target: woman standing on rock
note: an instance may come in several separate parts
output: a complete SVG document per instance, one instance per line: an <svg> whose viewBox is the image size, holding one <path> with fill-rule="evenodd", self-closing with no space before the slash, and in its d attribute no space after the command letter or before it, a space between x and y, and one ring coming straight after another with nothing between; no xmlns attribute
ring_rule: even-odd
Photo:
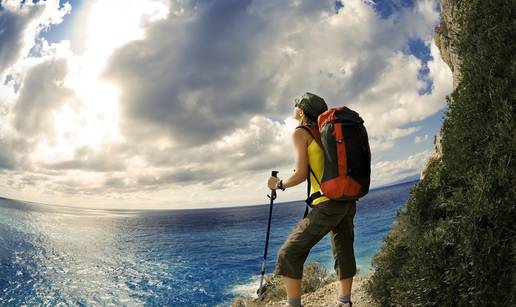
<svg viewBox="0 0 516 307"><path fill-rule="evenodd" d="M356 274L356 265L353 246L354 238L354 226L353 221L356 210L356 201L343 202L332 200L323 195L313 200L310 213L296 225L279 251L274 274L283 276L282 280L287 292L288 306L301 306L301 285L304 263L308 256L310 249L324 237L327 233L331 232L332 251L335 262L334 267L339 279L338 295L334 306L352 306L351 299L351 290L353 278ZM310 177L311 189L315 192L320 190L319 183L323 177L324 156L317 124L317 117L328 109L324 99L311 93L306 93L295 100L295 104L292 117L300 122L293 134L293 140L296 150L296 169L293 175L284 180L271 176L268 180L268 187L272 189L279 189L284 190L302 183ZM309 173L309 166L313 173ZM311 133L305 129L310 129Z"/></svg>

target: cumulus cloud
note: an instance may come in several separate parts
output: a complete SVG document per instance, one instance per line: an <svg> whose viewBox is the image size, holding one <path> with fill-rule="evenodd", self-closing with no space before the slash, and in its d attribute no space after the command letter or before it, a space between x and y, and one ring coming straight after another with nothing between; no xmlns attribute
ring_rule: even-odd
<svg viewBox="0 0 516 307"><path fill-rule="evenodd" d="M0 65L0 169L8 170L29 169L31 165L30 155L37 141L30 136L40 133L51 136L49 128L49 112L48 108L60 103L70 93L59 86L66 73L65 65L62 60L42 63L46 60L30 58L30 52L42 42L38 35L53 25L62 22L64 16L69 13L71 9L70 5L66 3L60 6L59 1L32 2L6 0L0 4ZM19 93L24 83L25 91ZM16 108L17 116L12 110Z"/></svg>
<svg viewBox="0 0 516 307"><path fill-rule="evenodd" d="M415 136L414 141L415 144L421 143L427 141L429 137L428 133L423 136Z"/></svg>
<svg viewBox="0 0 516 307"><path fill-rule="evenodd" d="M170 175L145 177L141 182L158 185L164 182L186 183L211 181L228 175L223 170L215 169L210 164L223 165L220 158L229 159L243 155L232 165L235 172L270 167L271 163L260 148L255 149L252 156L243 154L249 143L222 143L215 141L227 135L252 134L252 125L245 126L255 113L263 117L290 112L293 98L305 91L314 91L324 97L330 106L346 104L356 109L365 118L374 154L391 149L398 139L418 131L419 127L399 128L432 115L445 105L444 97L451 89L448 67L441 63L437 49L431 40L433 26L439 18L433 1L424 1L388 19L379 18L372 8L361 1L349 1L335 15L333 3L321 1L307 8L307 2L297 2L239 1L235 3L200 2L193 6L183 3L174 3L167 18L147 27L145 39L132 42L121 48L113 55L105 75L122 89L121 121L122 133L131 140L144 143L157 137L168 138L176 147L166 149L166 153L150 150L149 162L196 165L196 168L176 168ZM417 77L422 64L416 57L402 53L409 40L417 38L426 41L434 58L429 64L429 79L433 81L432 92L422 96L418 92L426 83ZM191 153L198 148L212 147L215 143L228 154L207 156Z"/></svg>
<svg viewBox="0 0 516 307"><path fill-rule="evenodd" d="M53 59L41 63L29 69L23 81L23 84L17 101L13 109L14 115L14 121L13 126L19 131L24 134L30 136L41 133L45 133L50 136L54 136L53 125L53 117L54 111L60 107L69 99L73 97L73 92L62 84L67 72L67 64L65 59Z"/></svg>
<svg viewBox="0 0 516 307"><path fill-rule="evenodd" d="M197 147L187 148L180 151L172 147L166 147L159 149L152 147L137 147L124 143L112 143L96 149L85 146L76 149L71 159L60 160L49 162L41 161L33 164L33 170L50 176L38 183L35 179L30 181L34 185L45 183L56 192L89 195L119 191L123 193L142 191L155 191L174 187L186 187L190 185L200 185L211 191L237 184L242 177L262 170L275 168L285 165L293 165L293 145L290 140L290 134L284 123L274 122L267 118L256 116L249 121L248 126L239 129L215 142ZM91 177L91 172L99 173L98 177ZM22 175L18 181L26 185ZM49 183L48 178L57 178Z"/></svg>
<svg viewBox="0 0 516 307"><path fill-rule="evenodd" d="M231 131L246 122L252 114L262 112L267 94L260 85L269 81L257 78L253 74L255 47L253 42L260 34L263 21L245 13L250 1L231 1L215 2L208 3L200 2L198 7L187 7L186 10L193 10L156 23L149 28L145 39L133 42L118 50L113 57L106 73L122 90L121 121L122 131L126 137L140 141L145 140L150 136L169 135L175 143L190 146L201 145Z"/></svg>
<svg viewBox="0 0 516 307"><path fill-rule="evenodd" d="M287 165L293 163L293 147L290 140L290 136L284 124L259 116L254 116L249 122L247 126L239 129L217 141L196 147L182 149L173 147L166 147L160 150L149 148L140 151L142 160L148 163L145 172L138 173L135 179L129 181L129 188L131 184L144 188L154 189L165 188L173 183L182 186L192 184L202 184L211 188L212 183L219 189L222 182L226 184L235 181L240 177L253 172Z"/></svg>
<svg viewBox="0 0 516 307"><path fill-rule="evenodd" d="M50 170L78 170L102 172L121 171L126 170L126 162L131 156L127 154L131 152L124 145L112 144L112 146L105 146L98 150L94 150L85 146L79 148L75 150L74 158L47 163L43 162L36 165L39 167Z"/></svg>
<svg viewBox="0 0 516 307"><path fill-rule="evenodd" d="M377 186L387 184L387 183L402 179L408 176L419 174L423 165L430 153L429 149L421 152L411 155L406 159L401 160L381 161L376 163L371 166L371 185Z"/></svg>
<svg viewBox="0 0 516 307"><path fill-rule="evenodd" d="M28 55L29 51L34 45L39 33L47 29L50 25L61 23L64 16L72 11L69 3L65 3L61 8L58 0L41 1L36 3L32 3L28 1L5 0L0 5L0 41L9 43L4 43L0 44L0 79L3 79L2 73L21 58Z"/></svg>
<svg viewBox="0 0 516 307"><path fill-rule="evenodd" d="M0 100L12 100L12 108L0 103L0 113L12 117L12 128L27 138L55 137L63 155L55 155L46 147L44 156L36 154L27 159L0 149L0 168L12 170L23 161L45 178L27 174L13 177L12 185L43 185L47 190L65 194L109 196L169 189L208 201L222 200L222 192L239 184L247 188L233 195L248 200L250 185L264 185L255 175L293 166L295 156L291 141L292 124L281 121L292 112L294 97L308 91L322 95L330 107L346 105L360 113L368 130L373 155L394 149L398 141L421 130L417 123L445 107L445 95L451 92L451 72L441 59L431 36L440 16L433 0L418 0L413 7L404 7L383 19L369 1L347 0L341 8L332 1L170 1L165 11L162 5L139 10L136 4L128 10L131 21L106 33L99 25L109 20L108 8L113 7L100 1L86 7L100 15L82 30L89 31L83 56L74 55L66 43L49 45L41 41L39 47L44 59L35 60L9 76L0 88ZM6 29L14 39L31 32L32 38L7 49L0 47L0 69L10 67L30 50L42 29L58 22L70 9L50 2L25 7L25 11L34 10L33 15L10 8L3 21L16 24L11 17L26 21ZM421 152L401 161L374 161L373 185L387 183L417 172L426 154ZM427 63L406 52L409 40L421 40L430 50L431 59ZM68 108L80 99L82 104L75 114ZM421 79L421 68L426 65L428 73ZM8 147L16 141L0 139ZM54 126L56 118L64 120L59 127ZM49 14L35 12L49 8ZM105 87L104 81L111 83L113 88ZM420 94L431 83L430 91ZM97 78L102 67L102 81ZM113 137L119 129L120 139Z"/></svg>
<svg viewBox="0 0 516 307"><path fill-rule="evenodd" d="M196 2L195 6L187 2L173 3L169 17L146 28L146 39L132 42L121 48L113 55L105 75L122 89L121 124L123 134L131 140L142 141L159 136L168 137L179 146L195 146L211 141L245 125L250 118L257 114L268 117L291 111L293 98L305 91L314 91L324 97L331 106L348 104L356 108L366 120L371 136L386 140L390 130L427 117L444 106L444 96L449 89L445 80L434 78L448 69L445 65L429 64L430 77L434 82L434 92L422 97L418 91L425 83L417 78L421 63L415 56L404 55L401 51L411 38L419 38L430 42L434 24L438 21L438 13L432 8L434 1L424 1L389 19L383 19L376 15L372 7L359 0L351 0L335 15L333 1L323 1L310 5L304 2L237 1L233 2ZM436 49L432 46L432 54L436 56Z"/></svg>
<svg viewBox="0 0 516 307"><path fill-rule="evenodd" d="M386 132L381 134L377 134L369 137L369 142L371 151L376 153L387 150L393 147L397 139L407 136L416 132L420 130L420 127L411 127L407 128L395 128Z"/></svg>
<svg viewBox="0 0 516 307"><path fill-rule="evenodd" d="M27 155L28 151L32 147L32 143L27 140L23 138L19 138L14 136L0 135L0 172L3 170L14 170L28 165L29 163Z"/></svg>

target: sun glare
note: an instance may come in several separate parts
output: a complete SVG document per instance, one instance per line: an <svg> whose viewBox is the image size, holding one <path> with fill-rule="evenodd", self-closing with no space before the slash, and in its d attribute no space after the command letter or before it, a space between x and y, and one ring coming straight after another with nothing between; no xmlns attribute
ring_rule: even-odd
<svg viewBox="0 0 516 307"><path fill-rule="evenodd" d="M130 41L145 38L144 28L147 22L152 22L165 17L168 13L168 8L165 4L154 1L138 1L117 0L113 1L98 1L92 6L86 26L87 42L88 49L90 54L103 58L112 52L114 48L118 47Z"/></svg>
<svg viewBox="0 0 516 307"><path fill-rule="evenodd" d="M145 38L145 24L164 18L168 13L168 8L165 4L153 1L127 1L98 1L88 7L89 11L85 20L76 26L84 27L86 36L71 39L85 39L85 49L82 55L67 54L68 70L64 85L74 91L75 97L54 114L54 142L50 144L46 142L40 145L36 160L61 159L73 158L74 151L79 147L86 146L93 149L99 148L102 144L124 141L118 130L118 114L119 90L100 78L109 58L115 49L130 41Z"/></svg>

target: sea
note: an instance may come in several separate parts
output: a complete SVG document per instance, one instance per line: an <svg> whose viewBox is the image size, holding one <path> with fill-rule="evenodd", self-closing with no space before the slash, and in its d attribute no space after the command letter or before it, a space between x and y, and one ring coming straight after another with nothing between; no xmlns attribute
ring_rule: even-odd
<svg viewBox="0 0 516 307"><path fill-rule="evenodd" d="M235 297L241 295L255 296L260 282L270 204L225 208L177 210L122 210L88 209L26 202L0 198L0 306L228 306ZM373 270L371 260L395 222L398 211L404 209L412 187L417 184L418 180L375 189L357 202L357 210L354 221L355 242L354 247L359 275L366 275ZM304 200L281 203L279 195L273 208L265 274L273 272L278 251L292 229L302 219L305 208ZM313 247L305 264L314 261L334 273L330 239L328 235Z"/></svg>

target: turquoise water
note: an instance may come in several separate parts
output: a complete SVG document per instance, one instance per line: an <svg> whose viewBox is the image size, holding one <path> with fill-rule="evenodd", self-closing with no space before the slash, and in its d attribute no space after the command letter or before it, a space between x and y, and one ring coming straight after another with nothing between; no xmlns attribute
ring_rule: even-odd
<svg viewBox="0 0 516 307"><path fill-rule="evenodd" d="M180 210L96 210L61 207L22 202L0 198L0 306L32 305L127 306L225 306L237 295L245 293L253 294L258 287L266 233L269 205L216 209ZM373 190L358 202L355 220L355 253L360 276L371 271L371 258L378 249L395 220L397 210L404 207L411 188L417 181ZM274 206L268 256L267 273L272 272L278 250L296 223L302 218L305 207L302 201L286 203L278 203ZM312 250L306 262L313 260L333 270L333 262L329 236L325 236Z"/></svg>

